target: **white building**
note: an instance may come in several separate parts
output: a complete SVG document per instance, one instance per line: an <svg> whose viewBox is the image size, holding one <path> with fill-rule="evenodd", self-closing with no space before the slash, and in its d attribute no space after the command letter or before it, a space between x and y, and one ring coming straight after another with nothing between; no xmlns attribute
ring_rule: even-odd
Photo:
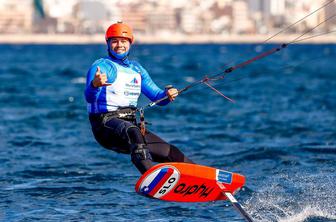
<svg viewBox="0 0 336 222"><path fill-rule="evenodd" d="M246 1L242 0L236 0L238 1L234 1L232 5L233 19L233 24L232 29L233 33L248 33L255 28L253 28L253 22L252 24L250 17L249 19L249 14L248 5Z"/></svg>
<svg viewBox="0 0 336 222"><path fill-rule="evenodd" d="M301 19L322 6L322 5L326 3L324 1L306 0L297 1L293 0L287 0L290 4L291 7L286 10L286 17L288 21L289 25ZM324 20L324 17L325 9L322 10L322 9L317 12L311 15L295 26L295 31L297 31L301 32L306 31L314 27ZM315 31L317 31L322 29L325 27L325 23L314 30Z"/></svg>
<svg viewBox="0 0 336 222"><path fill-rule="evenodd" d="M28 33L32 31L33 19L32 0L0 0L0 33Z"/></svg>
<svg viewBox="0 0 336 222"><path fill-rule="evenodd" d="M271 0L273 1L269 1L270 7L270 14L273 16L283 16L285 14L286 6L286 0Z"/></svg>

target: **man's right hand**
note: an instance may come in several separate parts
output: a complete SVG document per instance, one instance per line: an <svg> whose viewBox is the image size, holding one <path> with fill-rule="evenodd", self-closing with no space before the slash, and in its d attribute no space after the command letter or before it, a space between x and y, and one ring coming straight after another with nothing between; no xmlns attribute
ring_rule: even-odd
<svg viewBox="0 0 336 222"><path fill-rule="evenodd" d="M108 86L112 84L110 83L108 83L107 80L107 75L105 73L101 73L99 65L95 74L94 80L93 78L92 83L93 87L98 88L96 87Z"/></svg>

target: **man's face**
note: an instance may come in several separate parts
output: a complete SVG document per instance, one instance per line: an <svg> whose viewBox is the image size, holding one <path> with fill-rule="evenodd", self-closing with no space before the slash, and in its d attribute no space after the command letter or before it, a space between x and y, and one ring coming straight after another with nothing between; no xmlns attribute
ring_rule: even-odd
<svg viewBox="0 0 336 222"><path fill-rule="evenodd" d="M110 42L110 48L115 52L118 54L122 54L128 51L130 47L130 41L126 38L118 37L116 38L112 38Z"/></svg>

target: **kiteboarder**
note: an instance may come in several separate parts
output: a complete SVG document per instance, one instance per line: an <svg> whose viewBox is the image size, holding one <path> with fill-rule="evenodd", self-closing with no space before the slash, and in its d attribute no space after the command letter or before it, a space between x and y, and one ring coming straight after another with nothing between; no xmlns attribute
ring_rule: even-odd
<svg viewBox="0 0 336 222"><path fill-rule="evenodd" d="M130 154L133 163L142 174L154 165L151 161L160 162L181 162L194 163L189 159L176 147L166 142L158 136L147 130L141 129L136 119L136 111L137 101L141 93L142 93L152 101L156 101L168 97L157 105L165 105L174 100L178 94L178 90L171 86L166 87L164 90L158 87L152 80L149 74L139 63L128 58L129 52L134 39L131 27L124 23L118 22L110 26L106 31L105 38L107 45L108 56L99 59L94 62L88 71L86 84L85 95L89 117L93 133L95 138L99 144L108 149L121 153Z"/></svg>

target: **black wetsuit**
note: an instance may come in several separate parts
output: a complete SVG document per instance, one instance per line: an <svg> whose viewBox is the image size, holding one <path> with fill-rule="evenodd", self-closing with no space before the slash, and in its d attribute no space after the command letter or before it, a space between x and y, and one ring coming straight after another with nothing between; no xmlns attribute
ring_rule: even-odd
<svg viewBox="0 0 336 222"><path fill-rule="evenodd" d="M121 153L131 154L132 161L140 172L143 173L153 166L152 161L159 162L183 162L194 163L189 159L176 147L168 143L156 135L149 131L146 131L145 137L142 136L134 115L129 115L120 119L117 113L128 113L133 110L129 108L124 108L117 111L104 114L90 114L90 120L93 133L97 141L105 148Z"/></svg>

